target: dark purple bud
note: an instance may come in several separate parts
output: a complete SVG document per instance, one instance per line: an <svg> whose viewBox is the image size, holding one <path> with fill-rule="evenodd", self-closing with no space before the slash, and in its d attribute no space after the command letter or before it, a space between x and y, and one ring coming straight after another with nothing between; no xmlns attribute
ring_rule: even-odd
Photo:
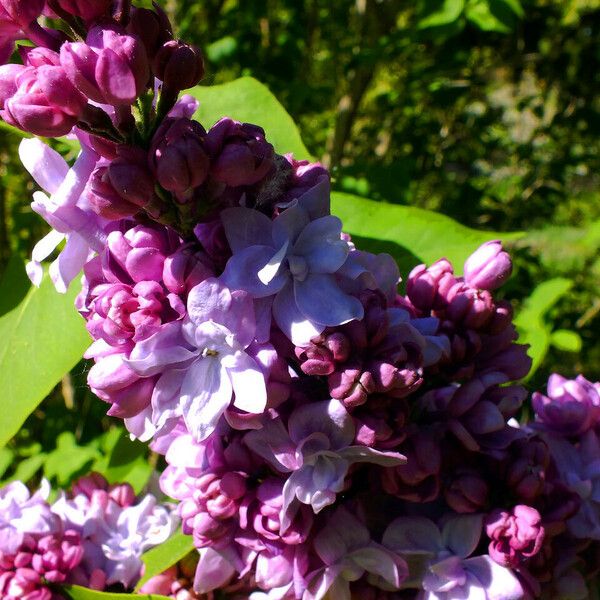
<svg viewBox="0 0 600 600"><path fill-rule="evenodd" d="M161 126L154 137L149 156L151 167L160 185L165 189L175 193L182 194L199 186L204 182L208 174L210 166L210 160L204 148L204 139L207 133L199 123L185 118L175 119L167 118Z"/></svg>
<svg viewBox="0 0 600 600"><path fill-rule="evenodd" d="M86 42L67 43L62 46L60 53L61 64L65 69L70 80L80 91L95 102L120 106L130 106L143 91L148 83L150 73L144 46L138 38L126 34L125 31L115 26L109 27L96 27L90 30Z"/></svg>
<svg viewBox="0 0 600 600"><path fill-rule="evenodd" d="M447 298L449 303L447 309L446 316L456 323L460 323L469 328L476 329L480 329L489 321L493 314L494 310L493 300L489 292L476 290L467 286L462 283L456 283L448 293Z"/></svg>
<svg viewBox="0 0 600 600"><path fill-rule="evenodd" d="M116 220L133 215L140 211L140 206L127 201L116 191L110 180L108 167L99 167L93 173L88 183L86 190L86 196L93 210L101 216L109 220Z"/></svg>
<svg viewBox="0 0 600 600"><path fill-rule="evenodd" d="M257 126L245 123L241 123L225 117L215 124L209 131L206 138L205 146L212 160L211 174L214 179L231 187L256 184L267 175L273 166L274 152L272 145L266 141L263 129Z"/></svg>
<svg viewBox="0 0 600 600"><path fill-rule="evenodd" d="M26 28L41 15L45 4L45 0L0 0L0 29L4 20L8 18L15 24L22 28Z"/></svg>
<svg viewBox="0 0 600 600"><path fill-rule="evenodd" d="M112 4L112 0L55 0L56 7L69 14L80 18L86 21L93 21L107 14Z"/></svg>
<svg viewBox="0 0 600 600"><path fill-rule="evenodd" d="M9 123L25 131L38 135L48 137L58 137L67 134L77 122L86 105L86 100L71 84L64 71L61 67L49 66L43 66L38 68L28 67L17 76L16 81L18 88L15 94L5 102L3 118Z"/></svg>
<svg viewBox="0 0 600 600"><path fill-rule="evenodd" d="M155 10L134 7L131 9L130 20L127 26L128 33L136 36L144 43L148 57L153 60L157 52L166 42L172 40L173 36L171 23L163 10L155 3Z"/></svg>
<svg viewBox="0 0 600 600"><path fill-rule="evenodd" d="M108 172L111 184L120 196L130 203L140 207L146 206L154 197L154 178L147 168L146 153L140 148L127 147L121 146L118 151L120 156L110 164Z"/></svg>
<svg viewBox="0 0 600 600"><path fill-rule="evenodd" d="M497 563L505 567L515 568L524 561L536 555L541 548L544 539L545 533L540 514L535 508L525 505L517 505L511 511L495 510L487 518L485 524L486 535L492 540L489 546L489 554Z"/></svg>
<svg viewBox="0 0 600 600"><path fill-rule="evenodd" d="M475 288L483 290L493 290L503 285L510 276L512 271L512 262L510 256L503 248L500 240L493 240L485 243L476 250L467 260L464 265L464 278L467 284Z"/></svg>
<svg viewBox="0 0 600 600"><path fill-rule="evenodd" d="M203 252L198 250L197 244L190 243L182 246L173 254L169 256L165 259L162 279L165 286L169 291L175 294L184 295L188 293L192 288L206 279L214 276L214 272L211 266L211 262L207 255Z"/></svg>
<svg viewBox="0 0 600 600"><path fill-rule="evenodd" d="M536 437L531 439L518 441L514 444L512 456L506 476L506 483L518 497L527 502L535 500L543 490L546 480L546 471L550 463L550 455L548 447L544 441Z"/></svg>
<svg viewBox="0 0 600 600"><path fill-rule="evenodd" d="M172 91L180 91L196 86L204 76L204 64L201 51L196 47L177 40L170 40L162 45L155 55L153 62L153 71L156 77L163 82L164 86Z"/></svg>
<svg viewBox="0 0 600 600"><path fill-rule="evenodd" d="M467 472L461 474L451 482L451 484L445 489L444 494L447 503L453 510L459 513L468 513L479 512L484 508L488 501L489 489L488 483L475 472Z"/></svg>

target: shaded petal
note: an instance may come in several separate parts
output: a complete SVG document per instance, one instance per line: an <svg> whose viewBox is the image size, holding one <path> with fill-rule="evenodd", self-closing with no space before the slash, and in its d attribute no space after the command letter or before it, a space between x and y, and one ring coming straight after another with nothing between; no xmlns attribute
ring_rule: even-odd
<svg viewBox="0 0 600 600"><path fill-rule="evenodd" d="M198 351L187 346L182 334L180 322L173 322L164 325L154 334L148 338L137 343L130 355L129 359L125 361L137 374L144 376L149 376L159 374L167 367L176 365L182 366L198 357Z"/></svg>
<svg viewBox="0 0 600 600"><path fill-rule="evenodd" d="M310 219L306 211L296 204L282 212L272 223L272 237L274 246L278 248L284 245L286 242L294 244L305 227L309 225Z"/></svg>
<svg viewBox="0 0 600 600"><path fill-rule="evenodd" d="M347 510L343 508L338 508L329 519L325 527L315 536L314 547L319 557L328 565L334 564L346 557L349 552L366 547L371 543L370 533L363 523Z"/></svg>
<svg viewBox="0 0 600 600"><path fill-rule="evenodd" d="M56 261L51 264L49 269L49 273L56 290L60 293L66 293L69 285L81 271L90 258L90 249L86 241L76 234L70 234L67 238L66 244Z"/></svg>
<svg viewBox="0 0 600 600"><path fill-rule="evenodd" d="M252 246L241 251L230 258L220 279L226 285L232 289L239 289L247 291L256 298L263 298L277 293L284 285L288 277L287 271L279 272L267 285L259 279L258 274L269 262L273 257L275 250L269 246Z"/></svg>
<svg viewBox="0 0 600 600"><path fill-rule="evenodd" d="M386 452L380 451L364 446L350 446L339 451L339 454L351 463L362 462L367 462L387 467L396 466L401 464L405 464L407 460L405 456L396 452Z"/></svg>
<svg viewBox="0 0 600 600"><path fill-rule="evenodd" d="M339 218L332 216L326 216L311 222L303 230L293 248L292 254L303 256L307 261L311 273L335 273L344 263L348 257L349 249L348 243L341 239L342 224Z"/></svg>
<svg viewBox="0 0 600 600"><path fill-rule="evenodd" d="M181 390L181 406L184 420L188 429L197 442L207 438L214 430L218 421L229 405L232 397L232 386L226 370L222 367L219 360L214 357L205 357L195 361L188 369Z"/></svg>
<svg viewBox="0 0 600 600"><path fill-rule="evenodd" d="M331 446L334 450L346 447L354 440L355 428L352 418L340 400L331 400L312 403L301 406L292 413L288 421L288 428L290 437L296 444L315 432L324 433L330 441Z"/></svg>
<svg viewBox="0 0 600 600"><path fill-rule="evenodd" d="M369 546L356 551L350 554L348 558L369 573L377 575L395 588L398 589L407 572L406 564L398 557L394 557L391 552L384 549L373 544Z"/></svg>
<svg viewBox="0 0 600 600"><path fill-rule="evenodd" d="M260 245L273 247L272 233L273 222L265 215L257 210L241 207L224 209L221 213L221 218L227 239L234 255L249 247Z"/></svg>
<svg viewBox="0 0 600 600"><path fill-rule="evenodd" d="M181 416L180 399L180 392L182 384L186 374L186 370L172 369L163 374L158 380L154 388L151 400L152 412L152 421L157 429L161 429L169 419Z"/></svg>
<svg viewBox="0 0 600 600"><path fill-rule="evenodd" d="M409 554L418 553L436 554L443 548L441 534L437 526L429 519L422 517L401 517L394 520L387 528L383 537L383 545L388 548L400 554Z"/></svg>
<svg viewBox="0 0 600 600"><path fill-rule="evenodd" d="M336 581L340 576L343 569L343 565L336 565L315 572L307 577L308 584L303 596L303 600L321 600L326 597L329 592ZM349 585L347 582L342 582L341 587L336 585L336 596L330 595L330 597L339 600L351 600Z"/></svg>
<svg viewBox="0 0 600 600"><path fill-rule="evenodd" d="M442 544L453 552L454 554L463 558L470 556L477 546L481 535L483 524L483 517L480 515L461 515L450 519L444 524L442 531Z"/></svg>
<svg viewBox="0 0 600 600"><path fill-rule="evenodd" d="M234 356L236 357L235 364L226 368L232 383L234 394L234 405L241 410L251 413L260 414L266 409L267 396L266 387L264 376L257 364L255 360L245 353L239 352Z"/></svg>
<svg viewBox="0 0 600 600"><path fill-rule="evenodd" d="M302 314L313 323L328 326L335 326L344 324L352 320L364 318L364 308L358 299L343 292L332 275L311 273L304 281L294 281L294 294L297 305Z"/></svg>
<svg viewBox="0 0 600 600"><path fill-rule="evenodd" d="M298 467L294 459L296 447L291 441L287 431L280 418L276 418L265 423L262 429L249 432L244 438L244 443L256 454L260 456L271 464L276 469L281 472L290 472Z"/></svg>
<svg viewBox="0 0 600 600"><path fill-rule="evenodd" d="M296 345L305 345L313 338L317 336L324 330L325 326L311 322L305 315L300 312L295 300L293 283L290 280L287 285L278 293L273 302L273 317L276 323L283 333Z"/></svg>
<svg viewBox="0 0 600 600"><path fill-rule="evenodd" d="M67 175L69 170L69 166L60 154L37 138L31 138L22 140L19 147L19 156L24 166L41 188L50 194L54 194L58 189Z"/></svg>

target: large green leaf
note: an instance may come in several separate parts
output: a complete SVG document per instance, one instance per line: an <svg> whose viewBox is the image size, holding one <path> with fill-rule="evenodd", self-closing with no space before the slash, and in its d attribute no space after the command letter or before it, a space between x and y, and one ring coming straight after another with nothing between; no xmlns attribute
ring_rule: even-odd
<svg viewBox="0 0 600 600"><path fill-rule="evenodd" d="M545 318L549 310L572 288L573 284L571 280L563 278L555 278L542 283L536 287L532 293L525 301L521 310L515 319L515 324L519 333L519 342L530 345L528 352L533 362L529 377L537 370L547 353L552 340L552 328Z"/></svg>
<svg viewBox="0 0 600 600"><path fill-rule="evenodd" d="M523 16L524 12L519 0L471 0L466 7L465 14L468 20L484 31L493 31L503 33L508 33L514 29L518 19Z"/></svg>
<svg viewBox="0 0 600 600"><path fill-rule="evenodd" d="M45 277L40 288L27 287L23 263L15 260L9 264L0 283L0 370L0 400L2 404L2 415L0 419L0 447L4 446L17 432L27 417L70 369L78 362L89 343L89 338L83 322L73 305L77 291L74 285L66 296L56 292L49 278Z"/></svg>
<svg viewBox="0 0 600 600"><path fill-rule="evenodd" d="M130 598L138 600L169 600L169 598L161 595L139 594L130 594L112 593L100 592L83 587L74 585L72 586L65 586L61 588L61 592L68 598L71 600L123 600L127 598Z"/></svg>
<svg viewBox="0 0 600 600"><path fill-rule="evenodd" d="M303 159L310 158L310 154L302 141L299 131L291 117L267 87L250 77L243 77L232 82L214 86L199 86L188 92L200 101L200 107L194 116L207 128L211 127L221 117L228 116L237 120L257 124L264 128L267 138L274 146L278 153L293 153L297 159Z"/></svg>
<svg viewBox="0 0 600 600"><path fill-rule="evenodd" d="M480 244L492 239L513 240L521 237L523 233L496 233L471 229L441 214L418 208L378 202L340 192L333 192L332 197L332 213L342 219L344 231L352 235L357 247L374 252L387 252L397 260L403 273L420 262L431 263L443 257L451 261L457 273L461 272L465 260Z"/></svg>
<svg viewBox="0 0 600 600"><path fill-rule="evenodd" d="M164 543L148 551L142 556L142 560L145 564L144 575L136 587L136 590L152 577L163 572L183 558L194 549L194 545L192 536L183 534L181 529Z"/></svg>

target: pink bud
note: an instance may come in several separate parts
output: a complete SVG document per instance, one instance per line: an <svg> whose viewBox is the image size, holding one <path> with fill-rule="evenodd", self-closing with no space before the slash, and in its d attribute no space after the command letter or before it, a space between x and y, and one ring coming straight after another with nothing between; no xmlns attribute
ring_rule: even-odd
<svg viewBox="0 0 600 600"><path fill-rule="evenodd" d="M467 260L464 265L464 278L467 284L473 287L484 290L493 290L503 285L510 276L512 271L512 262L510 256L503 248L500 240L493 240L485 243L476 250Z"/></svg>

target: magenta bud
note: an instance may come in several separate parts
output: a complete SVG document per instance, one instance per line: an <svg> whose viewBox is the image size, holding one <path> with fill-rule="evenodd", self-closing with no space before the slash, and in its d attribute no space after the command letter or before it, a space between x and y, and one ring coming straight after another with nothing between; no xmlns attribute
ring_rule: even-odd
<svg viewBox="0 0 600 600"><path fill-rule="evenodd" d="M196 47L177 40L170 40L163 44L156 54L153 61L153 71L156 77L163 82L164 86L170 90L180 91L193 87L199 83L204 74L204 64L201 51Z"/></svg>
<svg viewBox="0 0 600 600"><path fill-rule="evenodd" d="M428 269L425 265L419 265L412 270L408 277L406 286L407 294L412 304L417 308L427 312L434 308L441 308L445 305L444 298L445 294L456 281L451 263L445 259L441 259L432 264Z"/></svg>
<svg viewBox="0 0 600 600"><path fill-rule="evenodd" d="M4 109L4 105L8 99L15 95L17 91L17 76L26 68L21 65L11 64L8 64L0 66L0 110Z"/></svg>
<svg viewBox="0 0 600 600"><path fill-rule="evenodd" d="M63 69L59 67L45 65L38 68L28 67L17 76L16 81L18 88L15 94L5 102L3 117L5 121L25 131L38 135L48 137L59 137L68 133L76 123L86 105L86 99L72 86Z"/></svg>
<svg viewBox="0 0 600 600"><path fill-rule="evenodd" d="M484 290L493 290L503 285L510 276L512 271L512 262L510 256L503 248L500 240L493 240L485 243L476 250L467 260L464 265L464 278L467 284L473 287Z"/></svg>
<svg viewBox="0 0 600 600"><path fill-rule="evenodd" d="M55 0L57 7L69 14L80 18L86 21L93 21L107 14L112 4L112 0Z"/></svg>
<svg viewBox="0 0 600 600"><path fill-rule="evenodd" d="M143 92L149 79L149 68L144 46L138 38L127 34L115 25L110 27L96 27L89 31L86 42L66 43L61 47L60 56L61 63L72 83L86 96L95 102L119 106L123 105L128 106Z"/></svg>
<svg viewBox="0 0 600 600"><path fill-rule="evenodd" d="M41 15L45 4L45 0L0 0L0 25L3 20L2 15L2 11L16 24L22 28L26 28Z"/></svg>
<svg viewBox="0 0 600 600"><path fill-rule="evenodd" d="M102 475L96 472L93 472L88 475L82 477L75 482L72 487L72 491L73 495L84 494L87 498L91 498L93 493L97 490L108 490L108 482Z"/></svg>
<svg viewBox="0 0 600 600"><path fill-rule="evenodd" d="M505 567L515 568L524 561L536 555L540 550L544 540L545 532L540 514L535 508L525 505L517 505L511 511L495 510L486 518L485 529L487 535L491 540L489 547L489 554L497 563Z"/></svg>
<svg viewBox="0 0 600 600"><path fill-rule="evenodd" d="M109 220L116 220L136 214L140 209L139 205L127 201L116 191L110 180L108 167L99 167L93 172L86 189L86 196L94 212Z"/></svg>
<svg viewBox="0 0 600 600"><path fill-rule="evenodd" d="M135 493L131 485L127 483L111 485L108 491L109 497L113 500L120 506L124 508L134 504L136 497Z"/></svg>
<svg viewBox="0 0 600 600"><path fill-rule="evenodd" d="M18 49L20 55L23 62L26 66L38 67L45 66L60 66L60 57L58 53L50 49L42 47L31 47L19 46Z"/></svg>
<svg viewBox="0 0 600 600"><path fill-rule="evenodd" d="M155 55L162 46L173 38L172 27L170 22L164 11L155 3L155 10L132 7L129 22L127 26L128 33L137 36L143 43L146 49L147 54L150 59L154 59Z"/></svg>
<svg viewBox="0 0 600 600"><path fill-rule="evenodd" d="M162 278L164 284L170 292L177 294L185 295L196 285L208 278L214 276L210 259L202 252L197 249L195 244L187 244L182 246L173 254L165 258Z"/></svg>
<svg viewBox="0 0 600 600"><path fill-rule="evenodd" d="M273 166L274 152L272 145L266 141L263 129L257 126L245 123L241 123L228 118L223 118L210 129L207 135L205 145L212 160L211 174L214 179L231 187L256 184L267 175Z"/></svg>
<svg viewBox="0 0 600 600"><path fill-rule="evenodd" d="M205 130L199 123L185 118L175 119L169 119L164 121L154 137L150 152L150 164L160 185L165 189L172 192L181 194L202 184L207 177L210 166L209 158L204 148Z"/></svg>

